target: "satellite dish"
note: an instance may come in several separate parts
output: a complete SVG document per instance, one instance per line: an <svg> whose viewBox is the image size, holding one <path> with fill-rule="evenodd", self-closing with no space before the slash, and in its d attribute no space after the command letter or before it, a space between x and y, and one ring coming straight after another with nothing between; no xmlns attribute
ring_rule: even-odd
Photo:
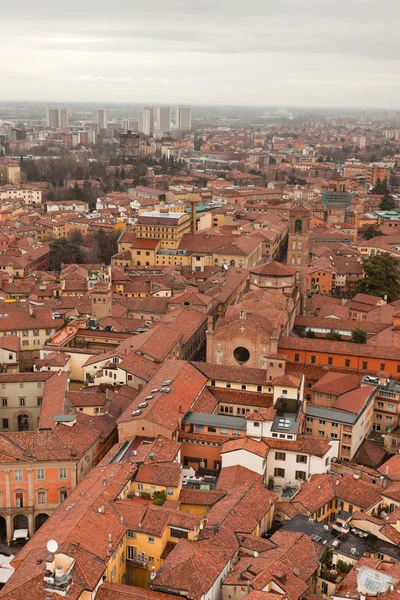
<svg viewBox="0 0 400 600"><path fill-rule="evenodd" d="M53 554L57 551L58 547L58 545L56 541L52 539L48 541L47 546L47 550L52 554Z"/></svg>

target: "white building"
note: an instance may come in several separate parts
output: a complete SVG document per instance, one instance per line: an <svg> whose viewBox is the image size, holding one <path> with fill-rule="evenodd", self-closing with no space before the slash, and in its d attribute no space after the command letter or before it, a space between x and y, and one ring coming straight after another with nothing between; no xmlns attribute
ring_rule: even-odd
<svg viewBox="0 0 400 600"><path fill-rule="evenodd" d="M303 402L294 396L294 386L291 394L288 384L285 389L281 389L282 394L276 400L274 395L274 405L267 408L262 408L246 415L246 437L226 442L221 449L222 467L241 465L262 475L264 481L271 488L279 490L288 487L299 487L302 481L307 480L312 474L329 472L331 462L333 458L337 458L339 453L339 442L335 440L329 440L325 437L307 436L302 434ZM289 376L286 375L277 380L278 388L285 378L289 380ZM302 389L304 378L299 381L298 389Z"/></svg>
<svg viewBox="0 0 400 600"><path fill-rule="evenodd" d="M79 213L87 213L89 210L89 206L87 202L75 200L61 200L57 201L47 201L47 213L54 212L69 211L73 211Z"/></svg>
<svg viewBox="0 0 400 600"><path fill-rule="evenodd" d="M42 202L42 190L34 190L29 188L25 188L17 189L19 188L4 189L4 188L0 190L0 200L16 199L20 199L24 201L26 205L31 205L38 204Z"/></svg>
<svg viewBox="0 0 400 600"><path fill-rule="evenodd" d="M184 131L191 130L191 106L178 106L176 109L176 120L175 125L177 130Z"/></svg>
<svg viewBox="0 0 400 600"><path fill-rule="evenodd" d="M155 130L163 132L170 132L171 128L171 111L170 107L157 107L156 112L156 125Z"/></svg>
<svg viewBox="0 0 400 600"><path fill-rule="evenodd" d="M99 130L103 130L108 128L108 123L107 110L103 108L99 109L98 110L98 120Z"/></svg>
<svg viewBox="0 0 400 600"><path fill-rule="evenodd" d="M139 132L147 136L151 136L153 132L153 107L142 107L139 111L139 117L138 126Z"/></svg>
<svg viewBox="0 0 400 600"><path fill-rule="evenodd" d="M137 132L138 130L138 119L136 118L126 118L122 120L122 124L124 131L128 131Z"/></svg>

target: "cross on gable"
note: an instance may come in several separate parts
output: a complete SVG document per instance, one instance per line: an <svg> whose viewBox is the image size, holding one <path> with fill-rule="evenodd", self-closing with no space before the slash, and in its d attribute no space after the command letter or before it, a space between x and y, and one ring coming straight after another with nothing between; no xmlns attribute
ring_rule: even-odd
<svg viewBox="0 0 400 600"><path fill-rule="evenodd" d="M243 324L240 329L243 335L244 331L245 333L245 328Z"/></svg>

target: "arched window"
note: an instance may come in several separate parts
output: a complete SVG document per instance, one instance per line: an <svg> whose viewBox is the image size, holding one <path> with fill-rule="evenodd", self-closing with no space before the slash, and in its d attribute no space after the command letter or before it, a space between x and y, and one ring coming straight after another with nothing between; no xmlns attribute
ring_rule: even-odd
<svg viewBox="0 0 400 600"><path fill-rule="evenodd" d="M279 363L278 366L281 370L282 368L282 363Z"/></svg>
<svg viewBox="0 0 400 600"><path fill-rule="evenodd" d="M297 219L295 222L295 233L301 233L302 231L302 221L301 219Z"/></svg>
<svg viewBox="0 0 400 600"><path fill-rule="evenodd" d="M230 262L230 266L235 267L235 261L233 258Z"/></svg>
<svg viewBox="0 0 400 600"><path fill-rule="evenodd" d="M223 355L222 351L221 350L217 350L215 356L216 354L216 364L221 364L222 355Z"/></svg>
<svg viewBox="0 0 400 600"><path fill-rule="evenodd" d="M246 310L242 309L240 313L240 318L244 320L246 319Z"/></svg>
<svg viewBox="0 0 400 600"><path fill-rule="evenodd" d="M287 390L283 389L282 392L283 395L287 395L288 391L287 393Z"/></svg>

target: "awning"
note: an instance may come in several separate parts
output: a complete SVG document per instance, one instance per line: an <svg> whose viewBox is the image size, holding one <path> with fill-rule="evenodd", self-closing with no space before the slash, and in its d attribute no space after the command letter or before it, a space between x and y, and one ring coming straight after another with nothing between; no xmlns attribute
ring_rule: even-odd
<svg viewBox="0 0 400 600"><path fill-rule="evenodd" d="M16 529L14 530L13 541L15 541L18 539L24 539L28 540L29 538L29 536L28 529Z"/></svg>

